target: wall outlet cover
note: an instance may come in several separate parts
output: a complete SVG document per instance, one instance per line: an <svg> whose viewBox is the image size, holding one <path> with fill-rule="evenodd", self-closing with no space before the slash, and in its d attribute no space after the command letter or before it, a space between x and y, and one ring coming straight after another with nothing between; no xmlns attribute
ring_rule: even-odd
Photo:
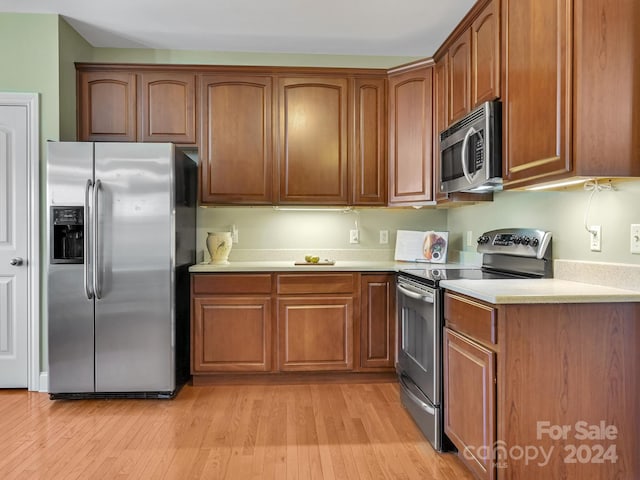
<svg viewBox="0 0 640 480"><path fill-rule="evenodd" d="M359 242L359 230L355 229L351 229L353 230L350 230L350 243L353 244L358 244Z"/></svg>
<svg viewBox="0 0 640 480"><path fill-rule="evenodd" d="M630 253L635 254L640 254L640 224L631 224L630 229Z"/></svg>
<svg viewBox="0 0 640 480"><path fill-rule="evenodd" d="M589 227L590 235L590 250L600 252L601 250L601 225L592 225Z"/></svg>

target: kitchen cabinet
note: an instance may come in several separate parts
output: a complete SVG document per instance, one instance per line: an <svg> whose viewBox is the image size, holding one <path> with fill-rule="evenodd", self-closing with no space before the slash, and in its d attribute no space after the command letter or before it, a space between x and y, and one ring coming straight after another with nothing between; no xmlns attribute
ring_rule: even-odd
<svg viewBox="0 0 640 480"><path fill-rule="evenodd" d="M272 97L272 78L268 76L228 75L200 75L200 93L202 117L202 136L200 144L200 188L201 204L272 204L273 198Z"/></svg>
<svg viewBox="0 0 640 480"><path fill-rule="evenodd" d="M351 187L353 205L374 206L385 206L387 199L387 175L386 134L386 78L355 78L353 85L353 132L350 136L353 146L353 151L351 155L352 175L353 181Z"/></svg>
<svg viewBox="0 0 640 480"><path fill-rule="evenodd" d="M269 372L272 367L271 274L223 274L219 275L193 275L191 284L192 306L192 320L191 371L194 376L210 373L233 372Z"/></svg>
<svg viewBox="0 0 640 480"><path fill-rule="evenodd" d="M478 2L456 28L434 56L438 63L446 57L447 79L448 85L445 92L438 91L437 95L444 94L446 99L446 127L463 117L477 106L486 101L494 100L500 97L500 70L501 66L500 55L500 0L483 0Z"/></svg>
<svg viewBox="0 0 640 480"><path fill-rule="evenodd" d="M388 204L393 205L414 205L432 203L432 153L433 144L432 101L433 67L430 61L427 65L415 65L410 68L390 72L389 79L389 195Z"/></svg>
<svg viewBox="0 0 640 480"><path fill-rule="evenodd" d="M640 385L640 356L637 349L640 339L640 303L518 304L495 305L447 290L444 297L444 378L445 432L458 448L461 459L479 478L498 478L506 480L561 477L571 480L594 480L602 478L639 478L640 460L637 455L640 438L637 421L640 411L636 398ZM535 448L540 457L535 462L518 455L518 449ZM565 428L567 435L563 437L550 432L549 428ZM599 438L582 436L588 431ZM548 459L541 461L543 449ZM605 430L616 434L604 436Z"/></svg>
<svg viewBox="0 0 640 480"><path fill-rule="evenodd" d="M328 273L324 274L277 274L278 305L277 309L279 370L284 372L301 371L347 371L353 369L353 339L354 323L358 317L354 308L357 303L356 289L357 275L352 273Z"/></svg>
<svg viewBox="0 0 640 480"><path fill-rule="evenodd" d="M141 117L140 128L140 142L171 142L186 145L193 145L197 144L196 129L196 75L192 73L168 72L143 72L139 74L140 92Z"/></svg>
<svg viewBox="0 0 640 480"><path fill-rule="evenodd" d="M391 370L395 369L396 305L395 274L374 274L361 274L360 341L360 368L365 369L380 369Z"/></svg>
<svg viewBox="0 0 640 480"><path fill-rule="evenodd" d="M132 142L137 140L137 78L135 73L126 71L85 71L79 70L77 74L78 120L78 141L111 141Z"/></svg>
<svg viewBox="0 0 640 480"><path fill-rule="evenodd" d="M279 176L278 203L347 205L349 201L348 192L348 144L347 135L348 83L347 78L313 77L284 77L279 79L278 90L280 108L279 137Z"/></svg>
<svg viewBox="0 0 640 480"><path fill-rule="evenodd" d="M195 145L197 141L196 132L195 73L166 71L128 70L120 70L103 67L96 69L79 66L77 73L78 103L78 139L82 141L161 142L172 142L185 145Z"/></svg>
<svg viewBox="0 0 640 480"><path fill-rule="evenodd" d="M445 299L445 325L443 345L444 372L443 376L444 394L444 424L445 432L460 452L466 452L460 458L480 479L495 479L495 470L492 458L484 458L480 453L483 447L493 448L495 442L496 374L495 361L496 353L486 346L495 347L492 343L495 332L495 310L491 308L468 299L447 293Z"/></svg>
<svg viewBox="0 0 640 480"><path fill-rule="evenodd" d="M519 183L531 179L567 173L571 170L571 108L571 61L572 29L571 0L503 0L503 60L504 64L503 97L503 160L504 164L503 173L508 183Z"/></svg>
<svg viewBox="0 0 640 480"><path fill-rule="evenodd" d="M441 189L440 174L440 132L446 129L448 122L447 114L448 104L448 86L447 82L448 74L448 57L445 55L436 60L433 73L433 121L434 125L433 142L433 192L434 200L438 203L442 203L448 201L448 194Z"/></svg>

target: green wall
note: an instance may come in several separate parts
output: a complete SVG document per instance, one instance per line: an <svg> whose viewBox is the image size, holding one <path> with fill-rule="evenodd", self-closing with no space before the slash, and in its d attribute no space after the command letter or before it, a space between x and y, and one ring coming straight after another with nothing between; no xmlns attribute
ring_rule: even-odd
<svg viewBox="0 0 640 480"><path fill-rule="evenodd" d="M58 65L58 16L47 14L0 13L0 61L2 65L0 69L0 90L7 92L21 92L28 93L35 92L40 94L40 126L41 152L46 139L58 140L59 136L59 88Z"/></svg>
<svg viewBox="0 0 640 480"><path fill-rule="evenodd" d="M553 258L583 261L640 264L640 255L630 253L630 224L640 224L640 181L613 181L614 190L595 192L589 211L588 220L589 225L601 225L602 229L601 252L592 252L589 248L590 238L584 227L585 214L591 193L582 189L549 192L531 191L509 191L496 193L492 202L448 210L448 228L453 234L450 240L453 248L457 249L470 250L463 242L464 232L472 230L474 238L484 231L492 229L519 226L547 229L553 232Z"/></svg>

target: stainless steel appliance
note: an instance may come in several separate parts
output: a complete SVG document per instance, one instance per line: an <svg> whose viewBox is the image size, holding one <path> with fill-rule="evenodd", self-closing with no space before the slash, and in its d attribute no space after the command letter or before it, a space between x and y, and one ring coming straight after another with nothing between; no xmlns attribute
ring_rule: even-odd
<svg viewBox="0 0 640 480"><path fill-rule="evenodd" d="M440 175L441 191L446 192L482 192L502 189L502 138L501 105L499 101L484 103L440 133Z"/></svg>
<svg viewBox="0 0 640 480"><path fill-rule="evenodd" d="M443 415L442 366L442 343L444 319L441 309L443 294L440 281L444 279L470 279L483 280L513 278L543 278L552 277L552 260L551 233L540 230L515 228L489 231L478 238L478 252L483 253L482 267L472 268L462 268L450 265L424 266L400 270L397 280L397 301L399 326L398 343L398 362L396 366L401 388L401 401L421 430L437 451L445 448L446 438L443 431Z"/></svg>
<svg viewBox="0 0 640 480"><path fill-rule="evenodd" d="M49 387L51 399L98 396L171 397L189 374L189 266L195 262L195 217L197 164L172 144L50 142L47 146L47 240L46 291L48 322Z"/></svg>

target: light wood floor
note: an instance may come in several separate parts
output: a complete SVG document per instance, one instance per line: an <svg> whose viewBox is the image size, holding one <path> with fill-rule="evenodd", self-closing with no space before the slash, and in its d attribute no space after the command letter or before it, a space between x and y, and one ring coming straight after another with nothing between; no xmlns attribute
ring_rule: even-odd
<svg viewBox="0 0 640 480"><path fill-rule="evenodd" d="M436 454L424 439L400 404L397 385L393 383L339 384L184 387L175 400L116 400L50 401L47 394L8 390L0 391L0 479L145 479L277 479L439 479L456 480L473 478L454 454Z"/></svg>

